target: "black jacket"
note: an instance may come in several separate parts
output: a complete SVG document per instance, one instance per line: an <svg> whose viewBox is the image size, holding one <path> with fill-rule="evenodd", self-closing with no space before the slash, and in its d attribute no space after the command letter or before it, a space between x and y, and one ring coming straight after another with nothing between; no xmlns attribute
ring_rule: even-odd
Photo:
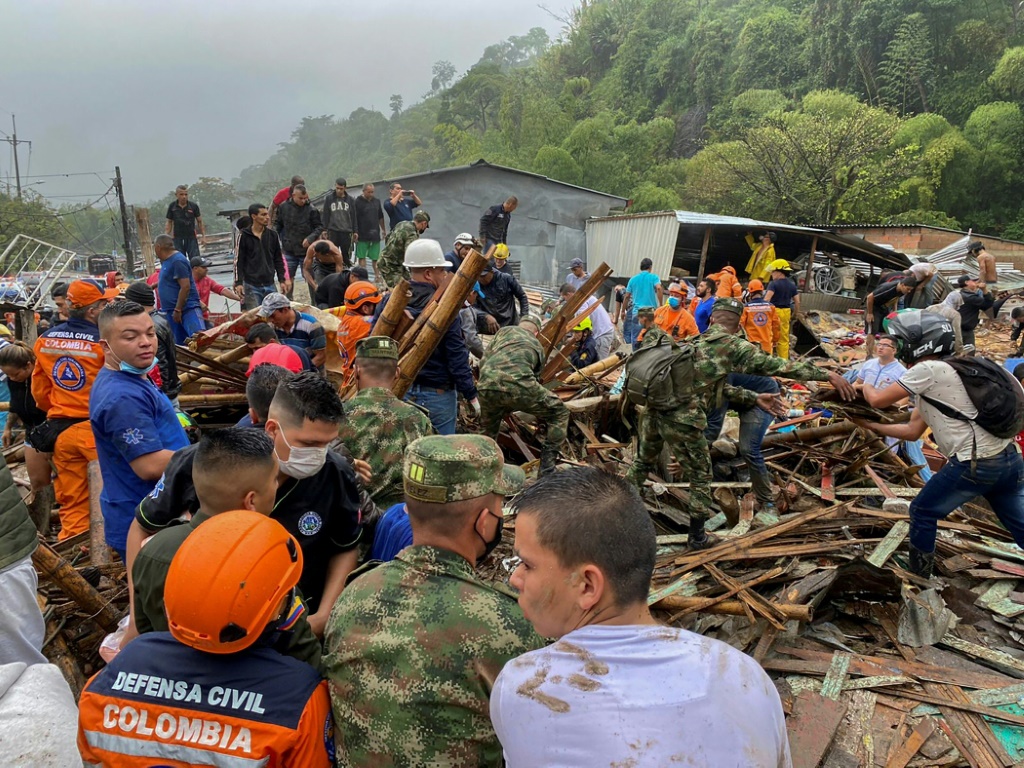
<svg viewBox="0 0 1024 768"><path fill-rule="evenodd" d="M479 228L481 240L485 242L489 240L500 243L506 243L511 214L504 210L503 204L489 207L481 218Z"/></svg>
<svg viewBox="0 0 1024 768"><path fill-rule="evenodd" d="M176 361L176 352L173 332L164 313L154 310L149 313L153 321L157 337L157 350L158 366L162 382L161 391L170 399L177 397L182 387L179 377Z"/></svg>
<svg viewBox="0 0 1024 768"><path fill-rule="evenodd" d="M273 285L275 277L283 283L286 274L279 236L275 231L269 228L265 229L261 237L257 237L250 228L241 231L238 244L238 251L235 268L235 285L246 283L256 286Z"/></svg>
<svg viewBox="0 0 1024 768"><path fill-rule="evenodd" d="M305 257L306 249L302 244L308 237L310 243L319 237L323 230L319 211L311 202L299 207L293 200L289 199L279 207L274 225L280 235L283 250L293 256Z"/></svg>
<svg viewBox="0 0 1024 768"><path fill-rule="evenodd" d="M994 303L994 298L991 293L971 292L961 291L964 303L957 309L961 315L961 331L973 331L978 325L980 321L980 312L988 310Z"/></svg>
<svg viewBox="0 0 1024 768"><path fill-rule="evenodd" d="M486 286L480 285L476 306L477 313L480 318L478 325L480 332L486 332L486 326L483 322L483 314L488 314L494 317L502 328L516 323L516 303L517 299L520 317L526 315L529 311L529 300L520 284L513 276L500 272L495 272L492 282Z"/></svg>

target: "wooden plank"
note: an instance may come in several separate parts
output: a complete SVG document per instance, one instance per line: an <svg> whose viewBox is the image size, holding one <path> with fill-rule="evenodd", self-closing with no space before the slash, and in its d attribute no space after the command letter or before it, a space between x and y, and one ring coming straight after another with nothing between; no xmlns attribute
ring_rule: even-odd
<svg viewBox="0 0 1024 768"><path fill-rule="evenodd" d="M1013 601L1009 596L1014 590L1015 582L1011 581L999 581L991 587L980 597L976 600L976 604L992 612L1008 618L1012 618L1024 613L1024 604Z"/></svg>
<svg viewBox="0 0 1024 768"><path fill-rule="evenodd" d="M761 575L745 582L737 582L723 594L712 598L706 598L698 603L683 609L674 616L672 621L694 612L698 612L722 602L742 591L779 576L785 572L785 568L777 567Z"/></svg>
<svg viewBox="0 0 1024 768"><path fill-rule="evenodd" d="M904 768L917 753L923 744L930 738L936 727L935 719L930 718L924 718L916 726L910 736L893 754L886 763L886 768Z"/></svg>
<svg viewBox="0 0 1024 768"><path fill-rule="evenodd" d="M881 568L888 559L900 545L909 533L910 527L909 522L905 521L897 521L883 539L867 559L868 562L877 567Z"/></svg>
<svg viewBox="0 0 1024 768"><path fill-rule="evenodd" d="M1024 678L1024 662L1007 653L966 641L947 633L939 642L939 644L949 647L971 657L988 663L997 667L1002 671L1007 671L1015 677Z"/></svg>
<svg viewBox="0 0 1024 768"><path fill-rule="evenodd" d="M677 595L692 596L696 595L696 583L705 576L702 572L692 572L664 587L650 592L648 599L648 605L653 605L661 600L670 596Z"/></svg>
<svg viewBox="0 0 1024 768"><path fill-rule="evenodd" d="M843 685L848 675L851 657L850 653L836 652L833 656L829 669L822 684L821 695L832 700L838 700L843 689Z"/></svg>
<svg viewBox="0 0 1024 768"><path fill-rule="evenodd" d="M750 592L739 582L723 572L711 563L707 563L703 566L711 575L717 581L723 586L730 590L734 590L734 594L753 611L765 618L771 624L780 630L784 630L787 618L783 612L756 593Z"/></svg>
<svg viewBox="0 0 1024 768"><path fill-rule="evenodd" d="M941 703L936 702L945 722L960 740L959 744L954 742L964 758L975 768L1006 768L1014 764L991 729L977 713L963 708L969 701L962 690L956 686L933 684L926 684L925 689L932 695L936 695ZM1006 715L999 710L989 710L991 712Z"/></svg>
<svg viewBox="0 0 1024 768"><path fill-rule="evenodd" d="M794 768L817 768L835 738L835 734L843 720L847 708L844 703L825 698L818 694L803 692L797 698L793 706L793 713L787 720L787 729Z"/></svg>

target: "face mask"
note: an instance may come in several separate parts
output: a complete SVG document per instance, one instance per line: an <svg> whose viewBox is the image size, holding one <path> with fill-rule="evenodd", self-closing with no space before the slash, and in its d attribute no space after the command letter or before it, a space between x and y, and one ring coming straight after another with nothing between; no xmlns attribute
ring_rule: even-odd
<svg viewBox="0 0 1024 768"><path fill-rule="evenodd" d="M678 309L680 306L680 299L675 297L670 297L668 300L669 307L673 309Z"/></svg>
<svg viewBox="0 0 1024 768"><path fill-rule="evenodd" d="M490 514L498 519L498 524L494 536L489 540L484 540L482 536L478 535L484 543L485 547L485 551L477 560L477 565L480 565L491 554L501 541L502 537L504 518L500 515L494 515L489 510L487 514Z"/></svg>
<svg viewBox="0 0 1024 768"><path fill-rule="evenodd" d="M155 355L149 367L143 368L133 366L122 360L118 360L119 370L126 373L143 376L147 375L158 366L158 359ZM118 357L112 353L112 351L107 351L115 360Z"/></svg>
<svg viewBox="0 0 1024 768"><path fill-rule="evenodd" d="M302 447L296 448L291 446L284 435L283 428L278 427L281 438L290 449L290 457L286 462L278 457L279 470L284 474L295 479L303 479L313 476L324 466L328 448Z"/></svg>

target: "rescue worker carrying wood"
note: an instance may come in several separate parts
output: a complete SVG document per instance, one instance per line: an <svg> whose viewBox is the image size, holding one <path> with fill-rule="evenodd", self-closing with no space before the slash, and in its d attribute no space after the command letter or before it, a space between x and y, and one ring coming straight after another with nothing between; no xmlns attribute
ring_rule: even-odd
<svg viewBox="0 0 1024 768"><path fill-rule="evenodd" d="M334 759L333 723L326 683L310 665L279 653L269 646L283 633L290 631L305 610L295 591L302 569L302 552L295 539L277 522L254 511L241 510L213 516L185 540L171 562L166 581L164 597L170 632L150 632L132 641L85 686L79 704L79 747L86 764L116 768L148 768L155 765L253 766L330 768ZM196 584L202 584L202 599L197 599Z"/></svg>
<svg viewBox="0 0 1024 768"><path fill-rule="evenodd" d="M119 295L116 289L101 289L93 280L75 280L68 286L66 297L70 317L68 321L51 329L37 340L34 349L36 361L32 376L31 391L38 407L47 413L47 421L33 432L33 447L42 452L52 452L57 472L54 487L56 500L60 507L61 530L58 538L63 540L89 529L89 502L88 463L97 459L95 440L89 420L89 401L92 384L104 364L105 358L97 322L100 312Z"/></svg>
<svg viewBox="0 0 1024 768"><path fill-rule="evenodd" d="M539 317L528 313L518 325L501 328L495 336L481 363L478 386L480 405L481 432L494 440L498 437L502 420L514 410L534 415L546 428L540 461L539 475L554 472L559 449L566 436L570 412L559 398L541 384L539 376L545 362L544 350L537 338L543 323Z"/></svg>

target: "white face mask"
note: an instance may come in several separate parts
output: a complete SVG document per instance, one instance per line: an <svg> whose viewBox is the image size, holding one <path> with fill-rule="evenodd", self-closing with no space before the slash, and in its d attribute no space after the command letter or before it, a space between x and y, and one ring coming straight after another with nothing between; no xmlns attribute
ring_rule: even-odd
<svg viewBox="0 0 1024 768"><path fill-rule="evenodd" d="M278 458L279 469L283 474L296 479L303 479L313 476L325 465L328 447L292 447L288 442L284 434L283 428L278 425L279 433L282 439L289 448L291 457L286 461Z"/></svg>

